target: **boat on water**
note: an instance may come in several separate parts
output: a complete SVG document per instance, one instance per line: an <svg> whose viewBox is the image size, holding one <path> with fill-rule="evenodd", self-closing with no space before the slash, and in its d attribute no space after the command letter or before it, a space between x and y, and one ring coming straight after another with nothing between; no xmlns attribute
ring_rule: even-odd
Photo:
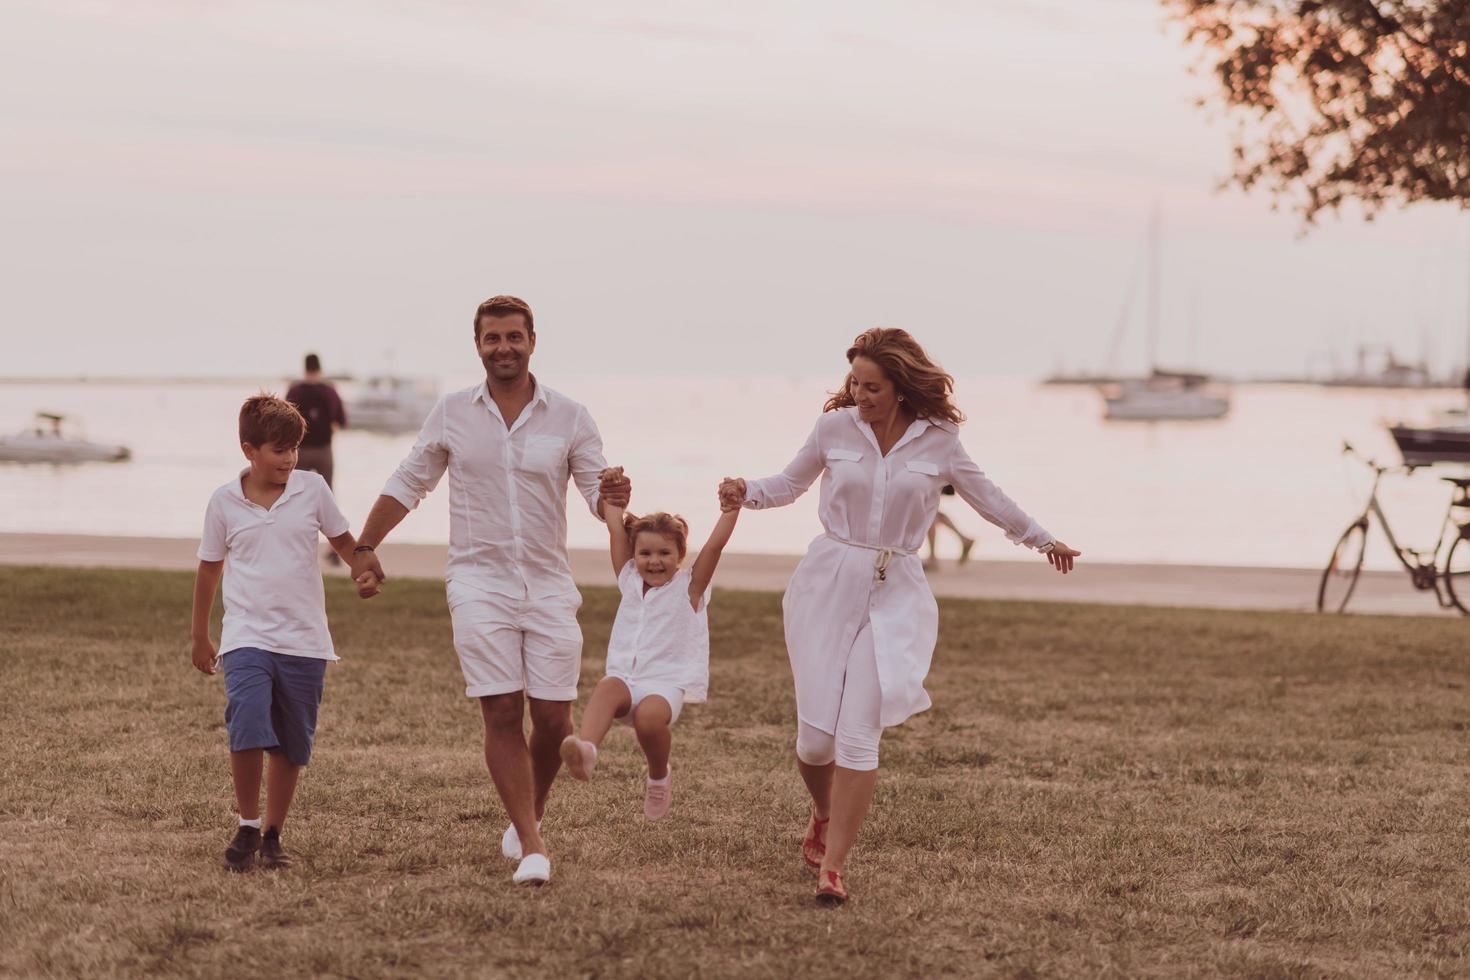
<svg viewBox="0 0 1470 980"><path fill-rule="evenodd" d="M349 426L354 429L393 434L418 431L439 397L437 387L430 381L388 375L369 377L348 402L346 407Z"/></svg>
<svg viewBox="0 0 1470 980"><path fill-rule="evenodd" d="M1158 367L1159 309L1161 232L1159 211L1156 206L1149 222L1146 252L1147 273L1145 277L1148 287L1146 317L1149 373L1141 377L1125 378L1097 386L1104 399L1104 419L1117 421L1193 421L1217 419L1227 415L1231 406L1230 391L1203 372L1162 370ZM1113 351L1119 347L1125 315L1119 319L1119 329L1114 339Z"/></svg>
<svg viewBox="0 0 1470 980"><path fill-rule="evenodd" d="M1446 382L1433 376L1426 363L1413 364L1399 360L1392 348L1359 345L1356 352L1356 364L1353 370L1335 373L1318 383L1328 387L1410 389L1438 388L1447 386Z"/></svg>
<svg viewBox="0 0 1470 980"><path fill-rule="evenodd" d="M1422 427L1398 424L1388 427L1400 451L1406 466L1428 466L1440 463L1470 463L1470 423L1456 426L1441 425Z"/></svg>
<svg viewBox="0 0 1470 980"><path fill-rule="evenodd" d="M28 463L67 463L124 461L131 458L131 452L126 446L93 442L85 438L74 421L57 413L37 412L33 426L9 435L0 436L0 461Z"/></svg>
<svg viewBox="0 0 1470 980"><path fill-rule="evenodd" d="M1390 423L1386 426L1398 446L1406 466L1431 466L1439 463L1462 464L1470 463L1470 414L1463 408L1440 410L1427 424Z"/></svg>
<svg viewBox="0 0 1470 980"><path fill-rule="evenodd" d="M1105 401L1105 417L1110 420L1145 421L1179 420L1183 421L1217 419L1225 416L1230 410L1230 397L1215 386L1207 375L1197 373L1156 370L1147 377L1126 380L1101 388Z"/></svg>

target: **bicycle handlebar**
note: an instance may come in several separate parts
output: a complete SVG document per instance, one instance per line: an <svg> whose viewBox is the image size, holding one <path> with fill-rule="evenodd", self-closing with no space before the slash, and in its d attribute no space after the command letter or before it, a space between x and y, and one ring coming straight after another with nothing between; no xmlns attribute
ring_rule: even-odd
<svg viewBox="0 0 1470 980"><path fill-rule="evenodd" d="M1416 467L1402 464L1395 466L1381 464L1375 459L1361 453L1350 443L1344 440L1342 444L1342 453L1353 457L1361 461L1378 474L1403 472L1410 475Z"/></svg>

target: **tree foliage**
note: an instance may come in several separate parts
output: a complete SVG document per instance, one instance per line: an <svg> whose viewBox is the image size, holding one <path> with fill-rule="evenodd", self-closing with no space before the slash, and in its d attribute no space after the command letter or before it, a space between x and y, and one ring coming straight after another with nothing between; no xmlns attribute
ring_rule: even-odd
<svg viewBox="0 0 1470 980"><path fill-rule="evenodd" d="M1233 183L1247 189L1261 184L1302 212L1308 222L1349 200L1359 201L1369 216L1388 204L1449 200L1470 208L1470 1L1451 0L1161 0L1186 27L1189 40L1197 44L1219 85L1218 99L1240 122L1235 134Z"/></svg>

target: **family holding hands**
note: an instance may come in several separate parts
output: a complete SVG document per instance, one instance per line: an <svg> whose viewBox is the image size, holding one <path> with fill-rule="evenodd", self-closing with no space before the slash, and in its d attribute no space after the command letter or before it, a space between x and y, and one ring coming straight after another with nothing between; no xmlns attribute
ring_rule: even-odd
<svg viewBox="0 0 1470 980"><path fill-rule="evenodd" d="M450 488L450 533L446 587L455 645L469 695L481 706L486 765L510 821L501 841L516 883L546 884L552 868L540 827L552 783L562 766L583 781L595 773L599 746L617 720L632 727L648 761L645 818L664 818L672 802L671 730L685 705L708 697L710 636L707 613L715 571L742 510L790 505L820 477L819 534L796 569L783 599L784 633L797 694L796 764L813 802L799 851L817 874L816 900L833 905L847 900L843 869L874 792L881 732L931 705L924 684L939 632L937 608L918 556L946 485L1015 543L1041 552L1063 574L1080 554L1054 538L985 477L960 444L952 381L902 329L868 329L847 350L848 375L785 470L764 479L725 478L719 485L719 514L702 548L690 560L688 523L669 513L630 514L631 480L603 458L600 433L586 408L541 383L528 369L537 339L531 308L515 296L495 296L474 312L474 339L486 381L440 399L355 538L321 477L294 468L305 424L291 404L264 394L247 399L240 416L240 443L250 466L211 497L200 547L193 616L193 664L204 673L224 672L232 771L240 821L224 860L234 870L290 865L279 838L301 767L309 761L326 663L334 659L316 550L319 532L348 563L363 598L374 596L387 577L374 549L447 474ZM621 597L609 640L605 671L573 729L581 663L580 596L572 579L566 548L566 486L570 479L609 532L609 552ZM208 636L208 614L222 577L226 610L218 656ZM265 753L266 809L261 818L259 796Z"/></svg>

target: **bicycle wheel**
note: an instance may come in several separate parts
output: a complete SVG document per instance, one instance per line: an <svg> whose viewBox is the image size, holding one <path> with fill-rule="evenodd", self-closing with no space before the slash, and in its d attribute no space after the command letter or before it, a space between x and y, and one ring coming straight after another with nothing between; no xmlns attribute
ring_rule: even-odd
<svg viewBox="0 0 1470 980"><path fill-rule="evenodd" d="M1465 536L1466 532L1463 528L1460 534L1450 547L1441 576L1446 586L1446 592L1452 604L1463 614L1470 615L1470 540Z"/></svg>
<svg viewBox="0 0 1470 980"><path fill-rule="evenodd" d="M1367 525L1366 521L1359 521L1349 526L1340 537L1321 579L1317 601L1318 612L1340 613L1344 611L1357 583L1364 558ZM1470 579L1465 583L1470 593Z"/></svg>

